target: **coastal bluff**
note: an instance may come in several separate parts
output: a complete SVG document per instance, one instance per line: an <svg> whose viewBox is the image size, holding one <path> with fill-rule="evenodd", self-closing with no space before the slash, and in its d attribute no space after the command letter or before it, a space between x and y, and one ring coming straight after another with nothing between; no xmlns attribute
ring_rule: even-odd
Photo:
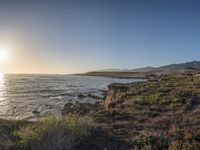
<svg viewBox="0 0 200 150"><path fill-rule="evenodd" d="M103 103L103 107L106 109L109 109L109 107L116 107L113 105L115 105L125 98L127 98L127 94L130 93L131 88L130 87L128 84L124 84L114 83L112 85L111 83L108 87L108 89L106 97Z"/></svg>

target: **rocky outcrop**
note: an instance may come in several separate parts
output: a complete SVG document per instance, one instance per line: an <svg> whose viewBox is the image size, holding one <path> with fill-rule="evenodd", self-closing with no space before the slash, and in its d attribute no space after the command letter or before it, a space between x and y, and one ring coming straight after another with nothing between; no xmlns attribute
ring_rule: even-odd
<svg viewBox="0 0 200 150"><path fill-rule="evenodd" d="M128 94L130 89L128 85L129 84L119 84L115 83L113 84L112 84L108 86L108 90L106 98L103 104L103 106L106 110L107 109L111 107L114 107L122 101L120 100L123 100L127 94L127 92Z"/></svg>

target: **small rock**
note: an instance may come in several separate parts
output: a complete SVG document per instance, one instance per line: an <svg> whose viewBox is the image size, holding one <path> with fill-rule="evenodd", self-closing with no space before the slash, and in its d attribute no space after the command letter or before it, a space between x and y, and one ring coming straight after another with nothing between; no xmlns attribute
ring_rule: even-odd
<svg viewBox="0 0 200 150"><path fill-rule="evenodd" d="M41 113L37 110L32 111L33 114L39 114Z"/></svg>
<svg viewBox="0 0 200 150"><path fill-rule="evenodd" d="M86 96L82 94L80 94L79 93L78 98L85 98Z"/></svg>

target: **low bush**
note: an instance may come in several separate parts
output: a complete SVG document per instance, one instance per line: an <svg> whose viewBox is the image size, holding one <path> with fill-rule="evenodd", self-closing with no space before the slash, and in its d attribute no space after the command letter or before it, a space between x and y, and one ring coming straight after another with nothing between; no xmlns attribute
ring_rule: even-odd
<svg viewBox="0 0 200 150"><path fill-rule="evenodd" d="M192 96L191 98L186 101L186 103L185 107L187 110L192 109L192 108L200 103L200 98L196 96Z"/></svg>
<svg viewBox="0 0 200 150"><path fill-rule="evenodd" d="M169 149L172 150L177 150L181 149L188 150L195 150L200 149L200 143L199 145L200 139L200 129L197 125L197 127L193 127L192 130L188 128L179 128L175 126L174 128L173 126L170 132L171 132L172 139L169 145Z"/></svg>
<svg viewBox="0 0 200 150"><path fill-rule="evenodd" d="M168 139L163 137L155 136L150 136L142 135L140 136L136 139L135 139L133 143L134 145L134 149L137 150L151 150L166 149L168 148Z"/></svg>
<svg viewBox="0 0 200 150"><path fill-rule="evenodd" d="M87 118L80 117L76 115L68 115L68 116L61 118L49 117L42 120L24 128L23 128L15 133L16 136L20 139L17 147L20 149L37 150L65 150L72 149L80 147L85 148L89 145L91 135L94 128L94 125L91 119Z"/></svg>
<svg viewBox="0 0 200 150"><path fill-rule="evenodd" d="M141 135L136 138L133 142L134 148L136 150L156 150L160 149L177 150L196 150L200 149L200 127L198 126L196 126L188 128L179 128L176 126L172 126L167 135Z"/></svg>

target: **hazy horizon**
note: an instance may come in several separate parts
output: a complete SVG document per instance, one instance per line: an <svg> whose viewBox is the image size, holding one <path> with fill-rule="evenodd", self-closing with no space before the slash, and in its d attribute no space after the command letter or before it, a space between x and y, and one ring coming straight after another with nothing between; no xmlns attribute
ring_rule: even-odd
<svg viewBox="0 0 200 150"><path fill-rule="evenodd" d="M199 6L200 2L196 0L186 1L188 0L170 0L166 1L154 0L150 1L146 0L129 0L125 1L117 0L87 0L83 1L79 0L54 1L40 0L28 1L20 0L16 1L6 0L0 0L0 72L4 73L23 74L71 74L106 69L132 69L150 66L157 67L170 64L187 62L197 60L199 60L200 52L200 47L199 38L200 32L199 28L200 24L200 13ZM2 48L5 52L1 52Z"/></svg>

